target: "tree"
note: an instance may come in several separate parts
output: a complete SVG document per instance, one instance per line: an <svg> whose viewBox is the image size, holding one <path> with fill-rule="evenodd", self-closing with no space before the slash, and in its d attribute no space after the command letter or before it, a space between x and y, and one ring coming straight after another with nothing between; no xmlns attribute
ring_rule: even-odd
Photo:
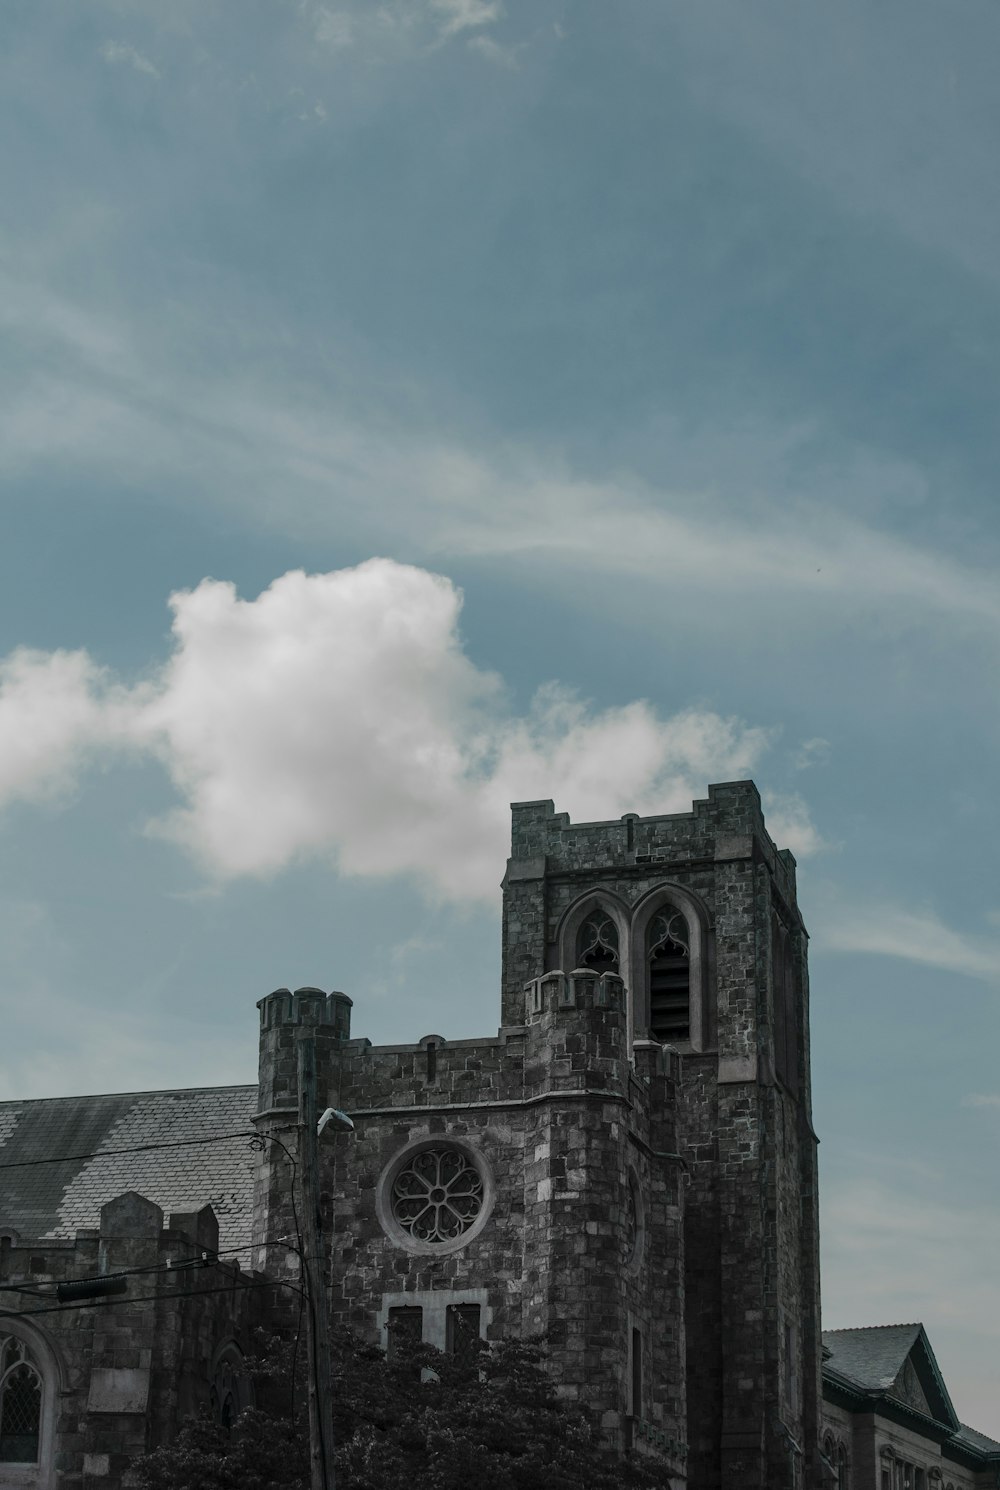
<svg viewBox="0 0 1000 1490"><path fill-rule="evenodd" d="M650 1490L667 1484L665 1471L647 1459L620 1460L585 1413L560 1401L553 1388L541 1346L511 1340L451 1356L401 1338L390 1362L378 1348L347 1334L337 1342L334 1384L337 1477L344 1490L487 1490ZM205 1416L184 1427L173 1442L137 1460L129 1480L139 1490L308 1490L307 1430L303 1413L289 1409L290 1372L270 1354L253 1364L267 1406L246 1410L229 1432Z"/></svg>

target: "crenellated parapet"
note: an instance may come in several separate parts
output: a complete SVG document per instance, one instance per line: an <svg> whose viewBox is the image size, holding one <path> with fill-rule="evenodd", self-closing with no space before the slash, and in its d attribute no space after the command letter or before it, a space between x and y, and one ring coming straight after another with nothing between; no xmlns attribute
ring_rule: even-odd
<svg viewBox="0 0 1000 1490"><path fill-rule="evenodd" d="M338 990L327 993L317 987L305 986L292 993L288 988L280 988L258 1001L257 1006L260 1011L260 1027L262 1033L292 1025L313 1025L330 1029L336 1038L349 1039L352 999Z"/></svg>
<svg viewBox="0 0 1000 1490"><path fill-rule="evenodd" d="M307 985L293 992L281 987L257 1002L260 1013L259 1082L261 1116L295 1110L298 1106L296 1041L309 1031L316 1042L318 1079L322 1096L325 1083L335 1082L341 1049L350 1038L351 998L339 991L327 992Z"/></svg>
<svg viewBox="0 0 1000 1490"><path fill-rule="evenodd" d="M530 1024L544 1014L575 1010L617 1010L625 1014L625 987L623 979L615 973L594 974L593 970L584 968L566 972L554 970L529 981L525 986L525 1023Z"/></svg>

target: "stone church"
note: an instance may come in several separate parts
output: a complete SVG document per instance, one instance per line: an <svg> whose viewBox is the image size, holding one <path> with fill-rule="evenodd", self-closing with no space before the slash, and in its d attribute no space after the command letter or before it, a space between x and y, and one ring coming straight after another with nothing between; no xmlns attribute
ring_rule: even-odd
<svg viewBox="0 0 1000 1490"><path fill-rule="evenodd" d="M652 1457L670 1490L780 1490L839 1485L842 1490L967 1490L997 1483L1000 1445L959 1424L920 1325L820 1333L816 1151L810 1104L807 939L796 901L794 858L769 838L753 783L716 784L690 813L575 825L548 801L513 804L512 852L504 879L501 1023L496 1037L376 1047L351 1033L352 1000L340 992L278 990L261 1000L258 1086L0 1104L0 1485L119 1490L132 1455L168 1436L200 1403L231 1419L249 1398L240 1364L250 1329L298 1273L289 1156L296 1146L302 1050L316 1071L320 1104L348 1112L354 1132L324 1135L320 1163L330 1316L391 1347L402 1331L453 1351L470 1330L485 1339L545 1334L560 1394L588 1406L621 1452ZM80 1278L126 1272L122 1298L74 1298Z"/></svg>

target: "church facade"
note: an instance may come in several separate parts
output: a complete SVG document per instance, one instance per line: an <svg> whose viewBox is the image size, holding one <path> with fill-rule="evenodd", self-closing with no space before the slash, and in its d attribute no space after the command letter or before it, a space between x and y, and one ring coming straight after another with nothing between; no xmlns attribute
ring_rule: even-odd
<svg viewBox="0 0 1000 1490"><path fill-rule="evenodd" d="M504 881L501 1028L495 1038L452 1042L430 1034L416 1046L378 1047L349 1037L350 1002L344 995L280 991L261 1001L261 1125L290 1129L296 1117L295 1046L305 1028L315 1043L320 1100L350 1113L356 1130L322 1149L334 1317L363 1331L397 1325L444 1346L459 1317L485 1336L546 1334L561 1393L587 1404L621 1447L658 1456L670 1485L789 1486L815 1483L819 1467L819 1328L815 1143L810 1120L806 939L796 903L794 860L771 843L753 784L718 785L688 814L574 825L548 801L514 804L511 856ZM267 1266L266 1242L291 1231L285 1159L273 1150L262 1167L255 1232L262 1245L256 1265Z"/></svg>
<svg viewBox="0 0 1000 1490"><path fill-rule="evenodd" d="M497 1036L377 1047L351 1033L352 1000L340 992L280 989L261 1000L258 1086L0 1106L0 1485L119 1490L131 1455L168 1436L199 1402L231 1416L242 1404L239 1361L251 1328L298 1278L292 1183L303 1063L315 1073L320 1106L348 1112L354 1132L323 1135L320 1183L330 1316L390 1348L403 1332L455 1351L470 1337L546 1336L559 1393L590 1408L621 1452L652 1457L670 1490L783 1490L834 1485L886 1490L878 1448L863 1449L854 1429L870 1411L863 1381L822 1380L815 1138L810 1107L807 938L796 903L794 859L771 842L752 782L717 784L689 813L574 825L548 801L514 804L511 855L504 880L501 1022ZM129 1274L127 1296L92 1309L51 1304L58 1281L121 1270ZM974 1435L956 1449L970 1486L988 1483L989 1440ZM889 1490L924 1490L912 1480L890 1478Z"/></svg>

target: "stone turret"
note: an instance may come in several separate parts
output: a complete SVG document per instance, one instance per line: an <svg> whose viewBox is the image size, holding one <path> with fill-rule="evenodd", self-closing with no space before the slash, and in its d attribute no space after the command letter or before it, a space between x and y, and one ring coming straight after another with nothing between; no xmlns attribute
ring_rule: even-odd
<svg viewBox="0 0 1000 1490"><path fill-rule="evenodd" d="M308 1038L314 1045L319 1110L340 1106L341 1067L345 1044L349 1040L352 1001L345 993L306 986L293 992L282 987L257 1002L260 1013L259 1072L259 1109L254 1119L264 1145L256 1179L254 1225L255 1267L298 1273L298 1256L286 1247L279 1258L278 1237L286 1241L295 1234L290 1198L291 1155L295 1155L298 1117L298 1044Z"/></svg>

